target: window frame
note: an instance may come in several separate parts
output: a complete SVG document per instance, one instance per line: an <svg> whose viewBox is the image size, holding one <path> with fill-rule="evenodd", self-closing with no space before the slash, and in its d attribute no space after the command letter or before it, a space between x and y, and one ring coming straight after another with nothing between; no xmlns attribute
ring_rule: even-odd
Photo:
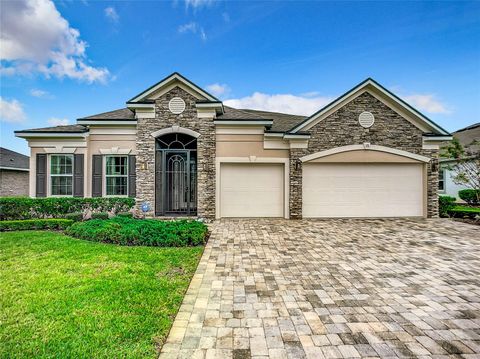
<svg viewBox="0 0 480 359"><path fill-rule="evenodd" d="M59 153L49 154L48 159L49 163L48 168L48 197L73 197L74 191L74 175L75 171L74 166L74 155L72 154ZM52 157L59 156L70 157L72 162L72 170L71 174L52 174ZM58 194L53 194L53 184L52 177L71 177L72 181L71 182L71 194L64 194L66 195Z"/></svg>
<svg viewBox="0 0 480 359"><path fill-rule="evenodd" d="M125 155L121 154L123 155L104 155L103 162L103 184L104 182L103 191L103 197L128 197L129 195L129 155ZM107 175L107 159L111 157L125 157L126 159L126 174L124 175ZM124 195L108 195L107 192L107 178L114 178L117 177L126 177L126 192L128 192Z"/></svg>
<svg viewBox="0 0 480 359"><path fill-rule="evenodd" d="M438 184L438 189L439 193L446 193L446 170L445 168L441 168L439 169ZM440 182L442 182L443 186L443 188L440 188ZM440 179L440 174L442 175L442 179Z"/></svg>

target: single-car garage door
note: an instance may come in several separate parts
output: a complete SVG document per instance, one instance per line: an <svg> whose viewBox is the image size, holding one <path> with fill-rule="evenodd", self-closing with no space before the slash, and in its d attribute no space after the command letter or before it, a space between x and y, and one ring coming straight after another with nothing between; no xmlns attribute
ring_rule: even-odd
<svg viewBox="0 0 480 359"><path fill-rule="evenodd" d="M220 169L220 217L284 217L284 164L256 164L222 163Z"/></svg>
<svg viewBox="0 0 480 359"><path fill-rule="evenodd" d="M322 163L304 163L303 168L303 217L307 218L326 217L388 217L423 216L423 200L424 196L423 175L423 164L351 163L326 164Z"/></svg>

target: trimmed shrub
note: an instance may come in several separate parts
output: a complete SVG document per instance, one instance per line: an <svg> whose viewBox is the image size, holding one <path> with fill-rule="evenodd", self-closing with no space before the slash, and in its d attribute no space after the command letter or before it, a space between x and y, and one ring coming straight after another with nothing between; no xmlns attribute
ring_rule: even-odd
<svg viewBox="0 0 480 359"><path fill-rule="evenodd" d="M473 219L480 215L480 208L471 207L463 206L456 206L448 210L448 214L452 217L457 218L463 218L467 217Z"/></svg>
<svg viewBox="0 0 480 359"><path fill-rule="evenodd" d="M129 218L133 218L133 213L129 212L120 212L115 215L118 217Z"/></svg>
<svg viewBox="0 0 480 359"><path fill-rule="evenodd" d="M0 199L0 220L15 220L24 219L64 217L66 213L80 213L84 214L86 211L97 212L111 212L115 213L127 211L134 207L135 201L133 198L125 197L88 198L70 197L30 198L26 197L4 197Z"/></svg>
<svg viewBox="0 0 480 359"><path fill-rule="evenodd" d="M70 219L74 221L75 222L82 221L84 217L83 218L83 213L79 212L74 212L76 213L69 213L63 216L66 219Z"/></svg>
<svg viewBox="0 0 480 359"><path fill-rule="evenodd" d="M440 217L448 217L448 210L454 207L455 205L455 200L457 200L453 197L447 196L439 196L439 213Z"/></svg>
<svg viewBox="0 0 480 359"><path fill-rule="evenodd" d="M109 218L109 216L107 212L99 212L97 213L92 213L91 218L92 219L96 219L105 220Z"/></svg>
<svg viewBox="0 0 480 359"><path fill-rule="evenodd" d="M471 205L478 205L479 203L480 194L480 190L470 189L459 190L458 195L459 197L466 202Z"/></svg>
<svg viewBox="0 0 480 359"><path fill-rule="evenodd" d="M12 220L0 221L0 231L8 231L31 230L63 230L72 225L74 221L70 219L32 219L28 220Z"/></svg>
<svg viewBox="0 0 480 359"><path fill-rule="evenodd" d="M204 244L206 239L207 231L207 226L201 222L189 220L171 221L163 221L151 219L135 219L118 216L107 220L101 220L95 219L88 221L75 223L67 229L66 233L71 236L82 239L94 241L124 245L138 245L149 246L172 247L195 246Z"/></svg>

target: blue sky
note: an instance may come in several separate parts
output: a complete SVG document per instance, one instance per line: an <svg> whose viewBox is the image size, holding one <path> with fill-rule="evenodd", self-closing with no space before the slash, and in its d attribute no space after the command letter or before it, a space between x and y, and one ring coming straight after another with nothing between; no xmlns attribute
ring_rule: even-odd
<svg viewBox="0 0 480 359"><path fill-rule="evenodd" d="M73 123L80 117L123 107L127 100L172 72L177 71L234 106L266 109L304 114L309 114L368 77L372 77L451 132L480 120L480 2L241 2L197 0L165 2L115 2L20 0L2 4L1 33L1 146L29 154L26 141L14 137L13 130L50 126L54 124Z"/></svg>

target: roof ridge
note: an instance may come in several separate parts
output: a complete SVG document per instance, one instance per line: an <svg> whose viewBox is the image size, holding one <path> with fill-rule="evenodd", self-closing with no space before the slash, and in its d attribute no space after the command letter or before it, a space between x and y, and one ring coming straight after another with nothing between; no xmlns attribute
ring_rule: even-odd
<svg viewBox="0 0 480 359"><path fill-rule="evenodd" d="M253 115L244 109L239 109L229 106L225 106L225 107L236 110L237 111L244 113L248 115ZM259 115L262 118L266 119L270 119L271 118L267 118L263 116Z"/></svg>

